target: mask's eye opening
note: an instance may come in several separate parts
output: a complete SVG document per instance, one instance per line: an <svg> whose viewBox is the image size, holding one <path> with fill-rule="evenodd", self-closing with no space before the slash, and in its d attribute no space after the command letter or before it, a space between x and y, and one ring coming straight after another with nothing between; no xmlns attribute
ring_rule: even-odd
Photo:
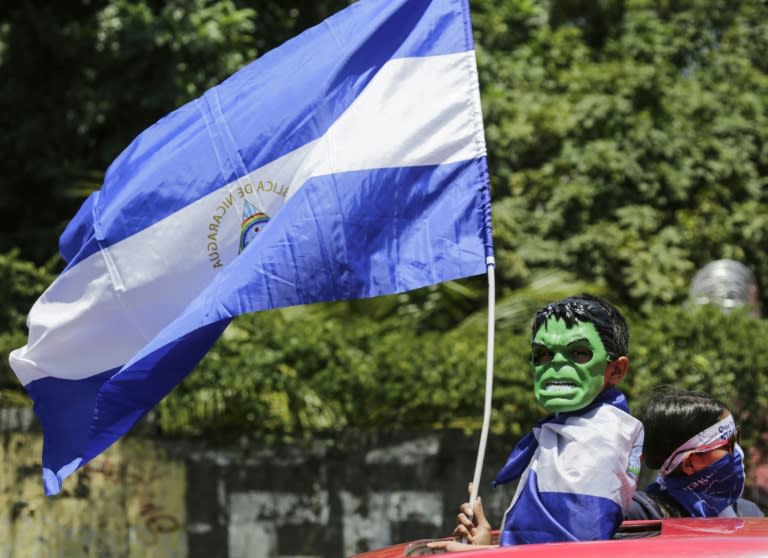
<svg viewBox="0 0 768 558"><path fill-rule="evenodd" d="M568 357L571 361L579 364L583 364L587 363L592 359L593 355L592 350L586 347L573 347L568 350Z"/></svg>
<svg viewBox="0 0 768 558"><path fill-rule="evenodd" d="M548 363L553 359L554 355L552 351L545 347L541 346L534 346L532 352L531 359L531 363L536 366Z"/></svg>

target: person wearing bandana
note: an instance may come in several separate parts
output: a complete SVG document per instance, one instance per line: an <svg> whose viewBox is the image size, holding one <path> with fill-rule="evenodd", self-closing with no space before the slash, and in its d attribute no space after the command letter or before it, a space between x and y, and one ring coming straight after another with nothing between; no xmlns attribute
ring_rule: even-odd
<svg viewBox="0 0 768 558"><path fill-rule="evenodd" d="M625 513L626 519L660 519L670 517L719 517L764 516L756 504L741 497L745 482L744 454L739 445L739 431L731 413L726 405L708 394L663 387L647 404L641 417L645 427L645 438L642 459L649 468L659 470L657 478L642 492L637 493Z"/></svg>
<svg viewBox="0 0 768 558"><path fill-rule="evenodd" d="M625 319L614 306L598 297L582 294L552 303L540 309L535 316L531 337L533 384L536 401L551 414L537 422L532 431L519 440L492 485L517 481L516 493L503 518L499 538L500 546L553 542L610 539L622 523L623 511L635 493L643 436L642 424L629 414L626 397L615 387L627 374L629 334ZM453 551L468 550L491 546L491 526L484 513L481 500L477 498L471 510L468 502L462 505L454 535L455 541L435 541L427 546Z"/></svg>

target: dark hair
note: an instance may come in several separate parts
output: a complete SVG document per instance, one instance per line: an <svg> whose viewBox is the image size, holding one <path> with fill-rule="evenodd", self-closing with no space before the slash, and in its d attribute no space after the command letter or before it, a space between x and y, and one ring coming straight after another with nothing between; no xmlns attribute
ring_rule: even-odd
<svg viewBox="0 0 768 558"><path fill-rule="evenodd" d="M643 449L643 458L646 465L653 469L659 469L666 459L680 446L696 434L718 422L724 411L730 411L726 404L706 393L684 390L663 386L655 391L653 396L644 408L639 417L643 423L645 430Z"/></svg>
<svg viewBox="0 0 768 558"><path fill-rule="evenodd" d="M566 298L549 304L538 311L534 319L531 338L532 340L542 325L551 318L562 319L568 328L572 327L576 322L592 323L596 330L610 358L614 359L628 354L629 342L629 332L624 317L612 304L594 295L584 293L579 295Z"/></svg>

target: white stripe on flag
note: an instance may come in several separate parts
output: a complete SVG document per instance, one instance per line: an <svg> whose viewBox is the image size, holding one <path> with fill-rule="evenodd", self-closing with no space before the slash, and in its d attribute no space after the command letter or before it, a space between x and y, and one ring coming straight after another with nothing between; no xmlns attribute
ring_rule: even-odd
<svg viewBox="0 0 768 558"><path fill-rule="evenodd" d="M152 226L84 260L62 274L31 309L28 319L30 331L28 344L10 354L11 365L23 385L48 376L69 379L85 378L121 366L172 320L211 280L218 271L210 263L206 228L229 192L237 197L242 178L192 204ZM474 159L485 155L479 94L473 51L449 55L398 59L388 62L348 109L322 137L250 173L249 180L253 185L266 178L289 186L288 196L260 195L261 209L271 216L311 177L358 170L441 164ZM230 260L236 256L240 215L222 221L216 235L216 251ZM197 242L198 249L181 249ZM83 347L99 347L98 351L86 351Z"/></svg>
<svg viewBox="0 0 768 558"><path fill-rule="evenodd" d="M538 437L540 446L535 458L538 483L540 493L557 493L576 494L602 497L613 501L620 506L625 506L634 492L636 481L628 472L631 450L642 430L642 424L635 418L612 405L603 405L582 416L568 418L564 424L544 423Z"/></svg>

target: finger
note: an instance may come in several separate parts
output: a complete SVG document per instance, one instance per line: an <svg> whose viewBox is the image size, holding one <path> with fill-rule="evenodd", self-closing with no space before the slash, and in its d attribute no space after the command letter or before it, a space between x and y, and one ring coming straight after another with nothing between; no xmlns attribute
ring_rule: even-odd
<svg viewBox="0 0 768 558"><path fill-rule="evenodd" d="M486 529L491 529L491 525L485 514L484 509L480 501L477 507L476 505L476 510L475 521L477 526Z"/></svg>
<svg viewBox="0 0 768 558"><path fill-rule="evenodd" d="M427 548L440 549L445 550L449 552L456 551L472 550L472 546L461 543L454 541L433 541L426 544Z"/></svg>
<svg viewBox="0 0 768 558"><path fill-rule="evenodd" d="M470 517L474 517L475 513L475 509L479 500L479 495L475 495L475 501L472 500L473 494L473 483L469 482L467 487L469 496L469 501L466 505L468 506L469 510L464 512Z"/></svg>
<svg viewBox="0 0 768 558"><path fill-rule="evenodd" d="M476 505L474 512L470 507L468 503L464 503L461 508L461 512L460 516L462 515L467 518L467 522L463 522L466 524L469 526L478 526L478 510ZM482 508L479 509L480 517L484 517ZM461 519L459 516L459 521L462 522Z"/></svg>
<svg viewBox="0 0 768 558"><path fill-rule="evenodd" d="M453 537L458 539L467 537L471 536L471 530L463 525L459 525L455 527L453 533Z"/></svg>
<svg viewBox="0 0 768 558"><path fill-rule="evenodd" d="M464 513L461 513L457 515L457 522L458 524L463 525L467 527L471 527L474 526L474 522L472 517L468 516Z"/></svg>
<svg viewBox="0 0 768 558"><path fill-rule="evenodd" d="M474 501L473 512L473 517L480 517L485 518L484 510L481 498L479 497Z"/></svg>
<svg viewBox="0 0 768 558"><path fill-rule="evenodd" d="M472 502L479 497L479 492L478 490L474 490L474 485L471 481L466 488L468 489L469 501Z"/></svg>

